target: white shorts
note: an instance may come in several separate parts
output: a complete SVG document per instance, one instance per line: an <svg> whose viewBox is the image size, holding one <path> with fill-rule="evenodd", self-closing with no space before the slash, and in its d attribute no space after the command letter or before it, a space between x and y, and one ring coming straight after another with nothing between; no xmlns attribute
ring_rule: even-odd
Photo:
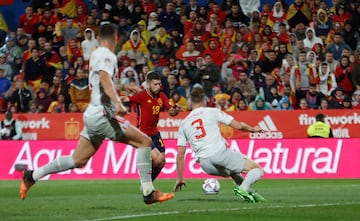
<svg viewBox="0 0 360 221"><path fill-rule="evenodd" d="M207 174L212 175L227 177L231 175L232 174L238 174L242 172L245 163L247 159L242 153L238 152L236 152L228 148L224 148L222 151L218 152L210 157L208 158L200 158L198 159L201 167Z"/></svg>
<svg viewBox="0 0 360 221"><path fill-rule="evenodd" d="M123 142L125 139L125 131L128 127L130 123L122 117L118 116L115 118L110 119L105 116L105 112L101 106L91 106L89 105L85 112L83 116L84 123L84 127L80 134L82 136L90 140L94 147L98 148L101 144L105 138L109 138L111 140L119 142Z"/></svg>

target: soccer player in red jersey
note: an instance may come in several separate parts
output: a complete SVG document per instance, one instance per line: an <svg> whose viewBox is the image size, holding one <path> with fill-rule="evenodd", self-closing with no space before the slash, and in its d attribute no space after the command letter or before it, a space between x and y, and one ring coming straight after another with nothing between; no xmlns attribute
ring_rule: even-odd
<svg viewBox="0 0 360 221"><path fill-rule="evenodd" d="M168 99L165 93L161 91L161 77L159 73L155 72L149 72L146 77L146 89L132 96L126 97L122 97L123 102L130 102L136 106L138 125L137 125L140 130L146 134L151 137L152 141L151 153L152 161L152 180L155 180L160 173L165 164L165 146L157 127L159 116L161 111L167 110L170 116L176 116L178 112L178 109L170 104Z"/></svg>

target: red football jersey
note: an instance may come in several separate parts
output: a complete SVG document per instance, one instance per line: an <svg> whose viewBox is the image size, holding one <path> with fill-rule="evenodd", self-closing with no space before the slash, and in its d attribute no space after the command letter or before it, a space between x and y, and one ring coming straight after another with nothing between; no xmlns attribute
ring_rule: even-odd
<svg viewBox="0 0 360 221"><path fill-rule="evenodd" d="M129 97L131 103L135 104L136 108L138 123L138 127L141 131L150 136L158 133L157 125L159 117L161 111L170 109L172 107L166 95L162 92L159 93L158 97L152 97L147 90L146 90L139 93Z"/></svg>

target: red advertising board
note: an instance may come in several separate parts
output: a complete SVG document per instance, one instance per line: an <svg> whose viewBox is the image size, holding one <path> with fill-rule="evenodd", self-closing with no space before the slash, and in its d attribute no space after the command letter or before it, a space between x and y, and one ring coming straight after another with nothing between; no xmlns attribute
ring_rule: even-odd
<svg viewBox="0 0 360 221"><path fill-rule="evenodd" d="M258 125L267 131L265 134L250 134L234 130L228 126L220 125L223 135L227 138L237 139L239 138L262 139L302 138L306 137L306 128L315 121L315 115L321 111L315 110L301 111L297 110L289 111L279 111L273 110L271 111L241 111L227 112L239 121L244 121L253 126ZM23 140L68 140L77 139L83 126L82 118L82 114L68 114L18 114L14 116L20 121L23 128ZM329 110L321 112L327 116L327 122L332 126L334 137L339 138L360 138L360 110ZM182 119L186 116L187 113L181 113L175 117L171 117L166 113L161 113L158 125L159 130L164 139L172 139L177 138L177 131ZM136 124L136 117L134 113L131 113L126 116L133 124ZM2 113L0 120L5 117Z"/></svg>
<svg viewBox="0 0 360 221"><path fill-rule="evenodd" d="M228 139L229 148L235 151L239 151L253 159L263 167L265 172L264 178L298 179L315 178L360 178L360 161L357 159L360 154L360 139L311 139L311 143L306 139L280 139L264 140L242 139ZM105 141L97 153L88 163L85 167L47 176L43 179L138 179L136 163L136 150L132 146L111 142L113 141ZM0 148L0 180L20 179L20 172L15 170L15 164L25 164L31 169L36 169L62 155L67 155L72 153L76 146L77 141L2 141ZM176 140L165 140L166 150L166 164L158 178L176 179L176 157L177 153ZM201 169L196 161L190 148L187 148L185 158L184 177L189 178L203 178L208 177Z"/></svg>

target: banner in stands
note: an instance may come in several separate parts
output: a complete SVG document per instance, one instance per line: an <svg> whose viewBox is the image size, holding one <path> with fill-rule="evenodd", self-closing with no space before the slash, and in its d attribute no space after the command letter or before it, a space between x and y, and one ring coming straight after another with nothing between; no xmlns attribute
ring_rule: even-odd
<svg viewBox="0 0 360 221"><path fill-rule="evenodd" d="M307 135L306 131L308 126L315 122L315 116L321 111L316 110L300 111L296 110L290 111L237 111L229 112L236 120L244 121L253 126L258 125L267 131L263 134L253 133L246 133L235 130L230 127L221 124L220 127L224 137L234 139L242 138L259 139L305 138ZM20 121L23 128L23 140L71 140L78 139L83 125L82 114L18 114L13 116ZM360 110L329 110L321 112L327 117L326 121L331 125L333 132L335 138L360 138ZM162 135L163 139L173 139L177 138L178 127L187 113L181 113L175 117L171 117L166 113L161 113L158 125L158 128ZM132 123L136 125L136 117L135 113L131 113L126 116ZM0 120L3 120L4 116L2 113Z"/></svg>
<svg viewBox="0 0 360 221"><path fill-rule="evenodd" d="M360 178L360 162L357 158L360 154L360 139L316 139L312 138L310 143L308 139L278 139L268 140L234 139L228 140L229 147L235 151L240 151L256 161L264 168L265 174L264 178L298 179L311 178ZM62 155L67 155L72 153L76 147L77 141L2 141L0 148L0 180L20 179L21 173L15 169L24 166L30 169L36 169ZM43 179L139 179L136 164L136 149L129 145L105 141L97 153L88 163L85 167L47 176ZM176 179L176 158L177 152L176 139L165 140L166 150L166 164L158 178ZM200 168L189 146L185 156L184 178L202 178L209 177Z"/></svg>

